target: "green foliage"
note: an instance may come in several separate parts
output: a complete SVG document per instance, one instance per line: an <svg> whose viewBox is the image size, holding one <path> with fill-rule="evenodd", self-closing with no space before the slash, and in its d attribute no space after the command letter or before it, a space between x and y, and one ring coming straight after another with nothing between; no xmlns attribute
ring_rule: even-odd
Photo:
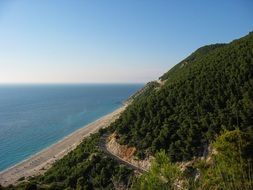
<svg viewBox="0 0 253 190"><path fill-rule="evenodd" d="M217 140L212 144L216 152L212 157L213 163L211 164L203 164L201 168L201 177L198 184L202 189L213 189L236 190L249 190L253 189L253 180L252 155L246 154L251 149L252 151L252 139L250 139L250 135L237 130L231 131L232 132L227 131L217 138Z"/></svg>
<svg viewBox="0 0 253 190"><path fill-rule="evenodd" d="M117 184L120 184L127 187L131 181L132 171L122 165L119 165L116 161L102 153L98 146L100 135L101 134L97 133L88 138L85 139L78 147L63 158L56 162L44 175L37 177L33 179L28 182L22 183L14 189L60 189L58 190L67 189L76 189L80 190L91 189L112 189L116 188Z"/></svg>
<svg viewBox="0 0 253 190"><path fill-rule="evenodd" d="M162 151L158 153L157 153L155 157L155 159L152 163L150 171L144 174L138 179L134 185L134 189L139 190L158 190L177 189L176 182L182 180L182 173L177 165L172 163L169 158L165 153L166 152Z"/></svg>
<svg viewBox="0 0 253 190"><path fill-rule="evenodd" d="M162 77L163 80L167 79L164 85L158 90L152 90L145 96L134 100L133 102L115 123L111 127L111 131L115 131L118 134L120 143L135 146L143 158L143 153L148 154L153 154L162 149L166 150L172 161L180 161L189 160L196 156L202 156L205 146L214 140L216 135L225 129L230 130L237 128L245 132L252 131L253 121L253 34L250 34L245 37L227 44L207 46L198 50L186 59L187 65L184 60L170 72Z"/></svg>
<svg viewBox="0 0 253 190"><path fill-rule="evenodd" d="M223 160L229 160L232 158L234 158L236 162L240 162L243 159L249 159L252 161L253 156L252 152L253 146L252 148L253 142L252 135L245 133L241 132L240 130L236 129L237 130L230 131L226 131L220 136L216 140L213 144L213 146L218 153L219 153L216 157Z"/></svg>
<svg viewBox="0 0 253 190"><path fill-rule="evenodd" d="M159 87L159 86L158 82L154 81L150 82L148 82L143 88L138 91L128 99L128 101L137 100L137 99L144 98L150 95L151 92L158 87Z"/></svg>
<svg viewBox="0 0 253 190"><path fill-rule="evenodd" d="M163 85L157 88L159 84L155 82L150 83L139 93L133 96L133 102L111 126L109 130L105 129L85 140L73 151L59 161L43 175L22 183L16 187L11 186L7 189L27 189L31 188L44 189L113 189L124 186L129 187L132 182L133 173L125 167L120 165L114 160L103 153L98 148L99 138L104 131L115 131L121 144L137 147L137 156L142 159L148 154L156 154L156 159L152 164L151 170L137 181L134 187L138 189L173 189L180 184L190 189L252 189L252 172L253 106L253 32L245 37L227 44L218 44L202 47L162 76ZM201 178L197 181L182 173L174 162L189 160L197 156L202 156L205 147L216 139L213 145L218 152L212 159L214 164L200 162L198 168L201 173ZM227 131L217 139L216 138L222 131ZM157 153L164 149L165 152Z"/></svg>
<svg viewBox="0 0 253 190"><path fill-rule="evenodd" d="M188 64L190 64L200 58L204 55L208 54L209 53L217 48L224 46L226 44L212 44L214 45L210 45L204 46L198 49L193 53L185 59L176 65L171 69L159 78L162 80L166 80L170 78L176 73L184 66Z"/></svg>
<svg viewBox="0 0 253 190"><path fill-rule="evenodd" d="M245 154L252 145L252 140L249 139L250 135L242 132L239 130L226 131L216 139L212 146L216 150L210 154L207 160L196 160L194 165L182 172L178 166L170 161L169 157L162 151L156 154L155 160L152 163L150 171L142 175L134 184L134 189L143 190L162 190L185 189L204 189L209 190L213 189L226 190L249 190L253 189L253 181L252 156ZM196 177L196 171L200 171L199 177Z"/></svg>

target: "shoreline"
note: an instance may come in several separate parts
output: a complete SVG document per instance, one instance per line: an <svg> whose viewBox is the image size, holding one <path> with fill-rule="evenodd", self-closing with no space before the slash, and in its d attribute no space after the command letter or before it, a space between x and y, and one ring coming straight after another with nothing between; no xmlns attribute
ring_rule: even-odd
<svg viewBox="0 0 253 190"><path fill-rule="evenodd" d="M27 178L40 175L47 171L55 162L63 157L78 146L82 142L84 138L88 137L89 135L98 131L99 129L107 127L120 116L120 114L124 111L128 104L124 104L112 112L88 124L68 135L62 139L46 148L11 167L8 168L0 172L0 184L3 186L7 186L11 184L17 184L19 179L24 177Z"/></svg>

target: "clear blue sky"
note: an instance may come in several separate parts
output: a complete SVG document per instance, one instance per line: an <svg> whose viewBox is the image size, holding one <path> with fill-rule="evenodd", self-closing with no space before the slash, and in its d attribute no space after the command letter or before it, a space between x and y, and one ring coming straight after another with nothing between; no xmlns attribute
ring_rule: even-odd
<svg viewBox="0 0 253 190"><path fill-rule="evenodd" d="M160 0L92 0L88 1L82 0L43 0L39 1L29 0L0 0L0 83L124 83L147 82L155 79L199 47L208 44L220 42L227 42L245 35L253 29L253 0L245 0Z"/></svg>

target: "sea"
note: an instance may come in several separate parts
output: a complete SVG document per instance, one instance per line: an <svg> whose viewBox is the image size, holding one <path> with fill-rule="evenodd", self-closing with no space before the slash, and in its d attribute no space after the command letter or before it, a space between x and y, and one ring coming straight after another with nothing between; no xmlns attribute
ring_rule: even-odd
<svg viewBox="0 0 253 190"><path fill-rule="evenodd" d="M0 172L18 163L62 139L66 136L92 122L120 107L125 100L143 86L143 84L80 84L76 85L1 85L0 88Z"/></svg>

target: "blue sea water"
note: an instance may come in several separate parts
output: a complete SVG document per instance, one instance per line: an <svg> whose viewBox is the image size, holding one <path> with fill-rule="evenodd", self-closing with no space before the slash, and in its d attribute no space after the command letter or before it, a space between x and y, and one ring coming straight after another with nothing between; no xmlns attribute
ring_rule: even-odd
<svg viewBox="0 0 253 190"><path fill-rule="evenodd" d="M58 141L74 131L95 120L111 112L121 106L122 102L144 85L139 84L107 85L97 85L86 84L84 85L20 85L0 86L0 171L12 166L47 147Z"/></svg>

